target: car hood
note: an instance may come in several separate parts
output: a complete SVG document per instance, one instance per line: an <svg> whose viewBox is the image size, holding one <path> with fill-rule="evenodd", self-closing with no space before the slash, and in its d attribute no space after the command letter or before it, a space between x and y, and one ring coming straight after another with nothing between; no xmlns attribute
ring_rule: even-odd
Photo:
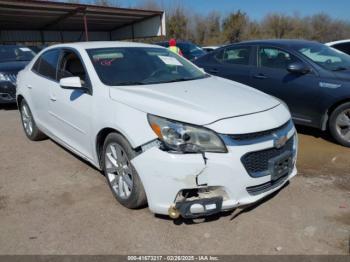
<svg viewBox="0 0 350 262"><path fill-rule="evenodd" d="M148 113L176 120L199 125L209 124L220 119L240 116L268 110L277 106L281 103L274 98L257 90L239 83L213 76L204 79L152 85L141 86L110 87L110 95L112 99L142 111Z"/></svg>
<svg viewBox="0 0 350 262"><path fill-rule="evenodd" d="M9 62L0 62L0 72L11 72L16 73L23 69L30 61L11 61Z"/></svg>

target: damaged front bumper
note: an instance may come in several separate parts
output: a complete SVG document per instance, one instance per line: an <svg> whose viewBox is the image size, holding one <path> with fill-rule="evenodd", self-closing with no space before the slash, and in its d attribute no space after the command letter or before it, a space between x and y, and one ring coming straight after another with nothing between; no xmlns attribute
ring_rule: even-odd
<svg viewBox="0 0 350 262"><path fill-rule="evenodd" d="M262 152L275 149L275 140L268 139L251 143L236 144L225 141L229 153L182 154L163 151L155 144L136 157L132 161L143 183L146 193L150 210L155 213L169 215L175 210L183 217L190 218L214 214L221 211L230 210L242 205L246 205L257 201L261 199L282 187L289 179L296 175L297 171L295 166L297 137L292 122L286 134L287 140L292 142L292 147L284 151L291 151L292 165L288 172L278 177L270 169L259 173L251 173L243 163L242 158L249 153Z"/></svg>

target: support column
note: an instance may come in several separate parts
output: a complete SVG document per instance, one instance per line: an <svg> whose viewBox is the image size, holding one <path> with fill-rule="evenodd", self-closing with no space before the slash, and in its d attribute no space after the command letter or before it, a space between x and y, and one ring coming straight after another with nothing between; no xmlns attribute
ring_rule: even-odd
<svg viewBox="0 0 350 262"><path fill-rule="evenodd" d="M88 36L88 32L87 17L85 13L84 14L83 18L84 22L85 36L85 40L88 41L89 41Z"/></svg>

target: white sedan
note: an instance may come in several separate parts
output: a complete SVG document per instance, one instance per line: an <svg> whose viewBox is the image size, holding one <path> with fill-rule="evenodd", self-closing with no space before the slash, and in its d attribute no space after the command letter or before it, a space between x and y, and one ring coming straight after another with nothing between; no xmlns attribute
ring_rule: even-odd
<svg viewBox="0 0 350 262"><path fill-rule="evenodd" d="M152 212L169 215L173 218L181 217L190 218L208 215L254 202L281 188L290 178L296 175L297 136L287 107L277 99L244 85L206 74L187 60L159 46L121 42L88 42L56 45L42 50L18 76L17 100L25 133L30 140L38 140L49 137L88 161L104 172L107 182L116 199L127 208L139 208L147 204Z"/></svg>
<svg viewBox="0 0 350 262"><path fill-rule="evenodd" d="M340 40L332 42L331 42L324 44L333 48L346 54L350 55L350 39L346 39L344 40Z"/></svg>

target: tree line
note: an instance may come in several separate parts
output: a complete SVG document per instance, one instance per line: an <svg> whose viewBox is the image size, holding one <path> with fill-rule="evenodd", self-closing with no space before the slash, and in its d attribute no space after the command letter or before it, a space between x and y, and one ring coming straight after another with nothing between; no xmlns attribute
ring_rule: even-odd
<svg viewBox="0 0 350 262"><path fill-rule="evenodd" d="M339 19L335 19L324 13L321 13L310 16L288 15L277 13L268 14L260 21L256 21L251 19L248 14L240 10L234 11L225 16L221 16L219 12L213 11L206 15L189 15L183 7L178 7L168 13L167 20L167 36L182 39L188 39L200 45L211 45L238 42L244 40L281 38L306 39L322 42L326 42L350 38L350 23Z"/></svg>
<svg viewBox="0 0 350 262"><path fill-rule="evenodd" d="M166 22L167 36L162 38L173 38L191 41L199 45L217 45L255 39L290 38L314 40L321 42L326 42L350 38L350 22L332 17L325 13L320 13L309 16L301 16L297 14L292 15L288 15L280 13L271 13L266 15L259 21L250 18L248 13L240 10L235 10L225 15L216 11L212 11L205 15L196 13L192 10L188 10L181 2L175 2L165 6L162 1L150 0L143 0L130 7L154 10L165 10L166 14ZM121 6L122 1L116 0L67 0L71 2L82 2L107 6L112 6L116 7ZM155 39L147 39L152 42Z"/></svg>

